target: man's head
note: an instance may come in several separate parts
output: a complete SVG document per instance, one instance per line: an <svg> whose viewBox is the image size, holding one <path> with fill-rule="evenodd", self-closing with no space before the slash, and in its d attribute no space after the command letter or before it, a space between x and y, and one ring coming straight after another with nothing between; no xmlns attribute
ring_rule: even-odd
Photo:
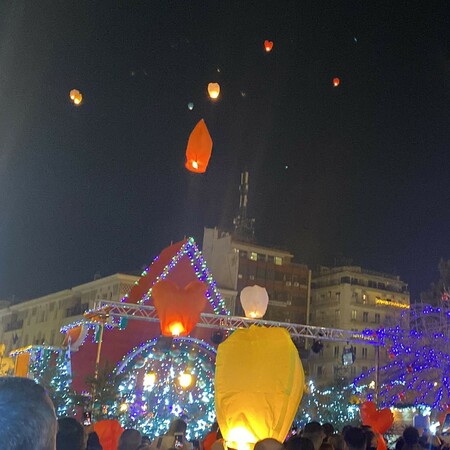
<svg viewBox="0 0 450 450"><path fill-rule="evenodd" d="M280 442L275 439L271 438L266 438L257 442L254 447L254 450L283 450L283 446Z"/></svg>
<svg viewBox="0 0 450 450"><path fill-rule="evenodd" d="M360 428L354 427L350 427L345 431L344 438L345 441L349 450L365 450L367 441L365 432Z"/></svg>
<svg viewBox="0 0 450 450"><path fill-rule="evenodd" d="M56 441L57 423L55 412L51 401L43 388L32 380L16 377L5 377L0 379L0 424L2 447L11 450L55 450Z"/></svg>
<svg viewBox="0 0 450 450"><path fill-rule="evenodd" d="M314 421L307 424L304 429L302 436L311 440L314 446L315 450L319 450L320 447L324 439L325 435L322 425L318 422Z"/></svg>
<svg viewBox="0 0 450 450"><path fill-rule="evenodd" d="M56 450L84 450L86 447L86 440L84 431L83 427L76 419L69 417L65 417L58 419L58 430L56 440Z"/></svg>

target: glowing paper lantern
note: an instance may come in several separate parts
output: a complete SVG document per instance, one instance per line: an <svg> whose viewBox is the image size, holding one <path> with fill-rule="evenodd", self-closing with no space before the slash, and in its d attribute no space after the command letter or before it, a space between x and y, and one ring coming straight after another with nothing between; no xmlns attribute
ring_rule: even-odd
<svg viewBox="0 0 450 450"><path fill-rule="evenodd" d="M186 389L190 387L193 383L194 378L191 374L187 373L181 373L178 378L178 382L180 386L184 389Z"/></svg>
<svg viewBox="0 0 450 450"><path fill-rule="evenodd" d="M262 318L266 312L268 304L269 299L268 294L265 288L257 285L252 286L248 286L241 290L240 299L243 308L245 312L245 316L248 318Z"/></svg>
<svg viewBox="0 0 450 450"><path fill-rule="evenodd" d="M70 92L70 98L74 105L77 106L81 105L83 97L81 93L76 89L72 89Z"/></svg>
<svg viewBox="0 0 450 450"><path fill-rule="evenodd" d="M188 105L188 109L192 111L194 107L194 103L193 102L189 102Z"/></svg>
<svg viewBox="0 0 450 450"><path fill-rule="evenodd" d="M193 281L183 288L178 287L177 285L168 280L161 280L153 286L152 295L157 313L160 320L161 331L164 336L187 336L196 325L200 317L200 313L204 310L206 303L206 293L207 289L205 284L199 281Z"/></svg>
<svg viewBox="0 0 450 450"><path fill-rule="evenodd" d="M209 83L208 86L208 92L211 99L216 99L219 97L220 91L220 85L217 83Z"/></svg>
<svg viewBox="0 0 450 450"><path fill-rule="evenodd" d="M338 87L340 83L340 79L336 77L333 80L333 85L334 87Z"/></svg>
<svg viewBox="0 0 450 450"><path fill-rule="evenodd" d="M253 326L247 329L238 329L218 347L216 362L215 391L215 401L218 423L223 436L229 447L240 450L251 448L258 440L269 437L283 442L290 428L302 396L304 387L304 374L298 352L287 331L281 328L268 328Z"/></svg>
<svg viewBox="0 0 450 450"><path fill-rule="evenodd" d="M272 51L273 46L273 42L268 40L265 40L264 42L264 46L265 50L267 53Z"/></svg>
<svg viewBox="0 0 450 450"><path fill-rule="evenodd" d="M213 143L207 127L203 119L201 119L190 134L186 150L186 160L185 167L190 171L196 173L205 173L211 156Z"/></svg>

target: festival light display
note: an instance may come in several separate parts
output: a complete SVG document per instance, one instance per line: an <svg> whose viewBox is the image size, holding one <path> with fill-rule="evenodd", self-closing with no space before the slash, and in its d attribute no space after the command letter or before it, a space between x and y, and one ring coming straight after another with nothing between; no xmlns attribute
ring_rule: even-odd
<svg viewBox="0 0 450 450"><path fill-rule="evenodd" d="M116 368L116 373L126 375L119 387L121 400L114 410L111 410L111 417L118 416L123 428L134 427L153 438L166 432L171 421L177 417L185 419L188 424L187 438L193 439L204 435L215 420L214 393L214 369L216 352L212 346L198 339L188 337L169 340L153 339L131 350Z"/></svg>
<svg viewBox="0 0 450 450"><path fill-rule="evenodd" d="M386 349L389 362L379 369L379 375L380 383L378 395L378 407L403 406L428 406L434 409L444 410L450 403L450 310L444 304L440 307L434 307L427 305L416 305L402 312L400 323L394 327L381 329L376 332L381 343ZM362 389L369 379L373 378L376 369L372 368L354 380L354 384L357 389ZM373 398L374 391L368 390L367 399Z"/></svg>

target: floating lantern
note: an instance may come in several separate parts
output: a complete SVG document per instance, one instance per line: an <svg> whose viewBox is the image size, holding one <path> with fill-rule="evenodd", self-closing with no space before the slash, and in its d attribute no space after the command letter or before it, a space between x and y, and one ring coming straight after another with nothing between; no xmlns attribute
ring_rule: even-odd
<svg viewBox="0 0 450 450"><path fill-rule="evenodd" d="M340 83L340 79L336 77L333 80L333 85L334 87L338 87Z"/></svg>
<svg viewBox="0 0 450 450"><path fill-rule="evenodd" d="M164 336L171 336L175 337L188 335L196 325L200 318L200 314L204 309L206 305L206 293L207 289L205 284L199 281L193 281L183 288L180 287L168 280L161 280L154 285L152 291L152 295L157 313L160 321L161 331Z"/></svg>
<svg viewBox="0 0 450 450"><path fill-rule="evenodd" d="M181 388L186 389L190 387L193 383L194 378L191 374L187 373L181 373L178 378L178 382Z"/></svg>
<svg viewBox="0 0 450 450"><path fill-rule="evenodd" d="M253 326L247 329L238 329L218 347L216 362L215 389L215 401L218 424L228 447L240 450L249 449L258 441L264 438L273 438L283 442L290 428L302 396L304 387L304 374L298 352L287 331L281 328L269 328Z"/></svg>
<svg viewBox="0 0 450 450"><path fill-rule="evenodd" d="M208 86L208 92L211 99L216 99L219 97L220 91L220 85L217 83L209 83Z"/></svg>
<svg viewBox="0 0 450 450"><path fill-rule="evenodd" d="M264 43L264 48L267 53L271 52L273 47L273 42L268 40L265 40Z"/></svg>
<svg viewBox="0 0 450 450"><path fill-rule="evenodd" d="M190 134L186 150L186 160L185 167L190 171L196 173L205 173L211 156L213 143L207 127L203 119L201 119Z"/></svg>
<svg viewBox="0 0 450 450"><path fill-rule="evenodd" d="M248 318L262 318L266 312L268 304L269 299L268 294L266 289L257 285L244 287L241 292L240 297L241 304L245 312L245 316Z"/></svg>
<svg viewBox="0 0 450 450"><path fill-rule="evenodd" d="M193 102L189 102L188 105L188 109L192 111L194 107L194 103Z"/></svg>
<svg viewBox="0 0 450 450"><path fill-rule="evenodd" d="M70 98L74 105L77 106L81 105L83 98L82 94L76 89L72 89L70 92Z"/></svg>

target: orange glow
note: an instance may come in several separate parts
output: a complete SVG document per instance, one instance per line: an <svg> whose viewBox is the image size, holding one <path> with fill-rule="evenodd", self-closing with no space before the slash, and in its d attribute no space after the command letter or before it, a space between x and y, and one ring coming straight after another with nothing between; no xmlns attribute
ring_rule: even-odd
<svg viewBox="0 0 450 450"><path fill-rule="evenodd" d="M220 91L220 85L217 83L209 83L208 86L208 92L211 99L216 99L219 97Z"/></svg>
<svg viewBox="0 0 450 450"><path fill-rule="evenodd" d="M273 47L273 42L268 40L265 40L264 42L264 46L265 50L267 53L272 51Z"/></svg>
<svg viewBox="0 0 450 450"><path fill-rule="evenodd" d="M183 326L180 322L174 322L169 325L169 331L171 332L172 336L181 336L179 335L185 331L185 330Z"/></svg>
<svg viewBox="0 0 450 450"><path fill-rule="evenodd" d="M181 373L179 377L178 376L178 381L180 385L183 389L190 387L193 381L193 378L191 374L187 373Z"/></svg>
<svg viewBox="0 0 450 450"><path fill-rule="evenodd" d="M338 87L340 83L340 79L336 77L333 80L333 85L334 87Z"/></svg>
<svg viewBox="0 0 450 450"><path fill-rule="evenodd" d="M83 97L81 93L76 89L72 89L69 94L69 96L71 100L75 106L79 106L82 102Z"/></svg>
<svg viewBox="0 0 450 450"><path fill-rule="evenodd" d="M190 134L186 150L186 160L185 167L190 171L196 173L204 173L206 170L211 156L213 143L207 127L203 119L201 119Z"/></svg>

